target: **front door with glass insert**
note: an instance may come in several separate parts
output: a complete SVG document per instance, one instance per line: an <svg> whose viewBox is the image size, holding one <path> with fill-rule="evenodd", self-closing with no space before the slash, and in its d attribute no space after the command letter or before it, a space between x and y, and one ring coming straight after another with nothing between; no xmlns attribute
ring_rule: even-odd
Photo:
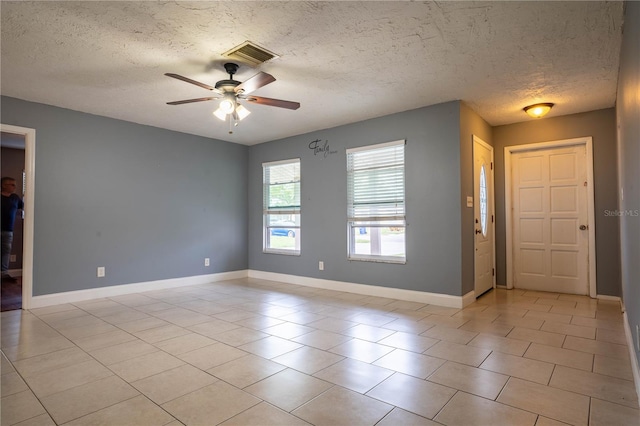
<svg viewBox="0 0 640 426"><path fill-rule="evenodd" d="M475 296L477 297L494 287L494 222L493 199L493 148L475 136L473 148L474 158L474 230L475 234L474 247L475 252L474 259L475 283L474 288Z"/></svg>

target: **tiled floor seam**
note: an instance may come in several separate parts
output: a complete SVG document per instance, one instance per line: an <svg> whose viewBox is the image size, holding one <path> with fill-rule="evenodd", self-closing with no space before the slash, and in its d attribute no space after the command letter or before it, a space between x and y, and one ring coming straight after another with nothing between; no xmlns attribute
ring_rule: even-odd
<svg viewBox="0 0 640 426"><path fill-rule="evenodd" d="M502 393L505 389L507 384L508 384L508 380L507 383L500 393L496 398L495 402L515 409L525 411L533 414L537 416L536 423L535 422L536 425L541 416L542 417L547 417L552 419L563 424L567 423L561 420L555 419L551 417L532 411L526 409L518 406L508 404L504 402L498 401ZM512 375L509 380L513 379Z"/></svg>
<svg viewBox="0 0 640 426"><path fill-rule="evenodd" d="M73 340L69 339L73 343L76 348L83 352L91 358L107 369L113 373L113 375L118 377L138 392L138 395L132 397L127 399L128 400L135 398L141 395L148 399L152 403L178 421L178 419L160 405L155 402L149 398L146 394L142 392L131 383L110 368L110 367L94 357L91 353L78 346ZM97 410L90 413L86 413L76 418L67 421L70 422L113 406L114 406L119 404L127 400L123 400L106 407L103 407ZM34 393L27 381L23 378L29 389L38 400L49 416L53 419L53 416L47 409L35 392ZM81 384L59 392L64 392L71 389L80 387L86 384ZM135 336L125 330L121 330L131 335L137 339L142 340ZM168 353L159 348L158 347L158 351L166 352L168 355L174 356ZM145 355L140 355L137 357L129 358L129 360L140 357ZM206 371L200 370L207 374ZM91 314L90 315L95 317L95 315ZM19 373L17 369L13 368ZM51 396L55 394L53 394L46 396ZM161 374L161 372L155 374Z"/></svg>
<svg viewBox="0 0 640 426"><path fill-rule="evenodd" d="M46 405L42 402L41 398L35 393L29 384L29 383L20 373L15 367L13 364L13 362L9 360L10 364L11 363L15 370L25 383L29 390L38 401L44 410L51 419L55 419L54 418L51 412L47 409ZM103 407L97 410L90 413L86 413L82 415L72 419L71 419L64 423L67 423L76 420L90 414L92 414L101 410L118 404L127 400L123 400L106 407ZM80 387L84 385L85 384L79 384L81 385L74 386L68 389L58 392L56 393L64 392L71 389ZM138 391L139 393L140 394L127 399L132 399L144 394ZM128 385L132 386L135 390L135 387L130 384L131 383L125 381ZM32 417L32 418L23 420L23 421L32 419L33 418L38 417L40 415ZM56 394L54 393L55 394L47 395L48 397ZM87 355L91 356L91 355L87 353ZM117 376L115 373L113 374ZM82 350L81 348L78 349ZM109 367L104 366L107 368Z"/></svg>
<svg viewBox="0 0 640 426"><path fill-rule="evenodd" d="M28 390L37 400L47 414L48 415L52 418L53 418L42 402L40 398L36 395L27 381L22 375L15 367L12 361L8 359L2 350L1 349L0 351L2 351L2 356L5 356L13 368L14 370L19 376L25 384L27 386ZM28 419L22 420L23 421L29 420L37 417L41 414L35 416ZM4 399L4 395L2 398Z"/></svg>
<svg viewBox="0 0 640 426"><path fill-rule="evenodd" d="M82 353L86 354L93 359L113 373L115 373L114 371L110 369L107 365L99 361L95 357L91 355L88 350L85 350L76 344L74 340L65 337L65 339L72 343L75 348L79 349ZM133 338L143 342L145 342L139 338L132 333L133 332L129 332L126 330L119 327L123 323L118 322L117 324L112 324L112 325L120 330L125 332L125 333ZM590 367L590 372L595 374L595 370L596 366L595 365L596 359L593 353L591 352L584 351L584 353L587 353L592 356ZM170 339L169 337L152 344L155 347L160 351L170 356L174 356L176 355L172 355L172 353L164 351L163 349L157 346L158 342L164 341L165 340ZM553 369L551 372L551 374L547 380L546 386L549 386L550 380L551 376L552 378L558 366L558 364L553 363ZM494 350L492 350L488 352L488 353L480 362L481 365L492 353L497 352ZM502 386L501 391L497 393L496 399L498 399L504 390L507 385L508 381ZM321 350L325 352L330 352L330 349L334 348L340 345L337 345L327 348ZM449 403L450 403L451 399L449 399L445 405L441 407L440 406L440 411L434 415L433 417L437 416L439 412ZM372 363L376 362L382 358L387 355L384 355L374 360L369 362L369 364L374 364ZM564 347L566 340L568 335L564 335L561 348L562 347ZM487 309L489 305L482 307L477 311L483 311ZM528 341L527 347L525 350L525 352L531 347L532 343ZM430 377L434 374L437 369L424 379L428 381L429 377ZM303 405L307 403L316 399L319 395L317 395L317 396L310 400L302 404ZM589 395L583 395L590 398L589 401L592 402L594 398ZM191 333L200 334L195 331L184 328L187 330ZM125 306L130 309L135 309L135 307L132 307L127 305L121 304L121 305ZM100 319L102 318L96 316L96 315L89 313L89 315L96 318ZM397 346L393 345L388 347L391 349L396 348L400 349ZM333 383L331 389L337 387L335 386L340 387L340 385L334 384ZM455 390L457 391L453 394L455 395L460 392L466 392L461 390ZM554 389L558 389L562 390L566 392L572 392L570 391L565 391L565 390L561 388L553 387ZM183 327L169 321L172 325L173 324L178 327L183 328L185 327ZM166 303L166 299L158 299L158 301L162 301L162 302ZM160 318L152 314L149 314L150 317L158 318ZM57 332L60 336L60 333L55 327L51 327ZM617 377L614 375L610 376L606 374L602 374L602 375L610 377ZM172 305L172 306L180 308L182 307L178 304L176 305ZM419 353L424 354L424 352L428 351L429 349L428 348L423 351ZM206 315L211 318L215 319L215 317L211 315ZM308 375L312 377L313 377L313 374L302 373ZM438 358L446 361L447 361L447 358ZM132 386L136 389L133 385L125 380L128 384ZM537 413L534 413L537 417L541 416ZM591 406L590 404L589 413L590 414L591 412ZM356 316L361 314L355 314L350 317ZM573 316L570 321L570 323L573 322ZM460 323L458 323L458 327L457 328L461 327ZM212 373L207 373L207 374L211 375L215 377L215 375L210 374ZM39 317L36 317L41 321L43 320ZM328 390L324 391L321 395L327 392ZM190 310L193 312L198 313L197 311ZM471 346L467 342L466 346ZM331 317L334 318L341 318L338 316L336 317ZM467 321L461 324L465 324L469 321ZM338 332L340 334L344 334L339 331ZM269 360L269 358L265 358L263 359ZM333 365L335 364L340 361L338 361L336 363L330 364ZM202 371L206 373L206 371L204 370L200 370ZM509 376L509 380L513 379ZM42 322L46 323L47 325L49 324L44 321ZM232 347L236 347L237 346L231 345ZM380 342L381 339L376 340ZM144 396L148 399L149 399L146 395ZM290 341L292 340L290 339L286 339ZM289 368L293 368L289 367L285 366L285 367ZM475 366L473 367L477 368L479 367ZM525 378L520 380L525 380L526 382ZM610 403L614 404L616 403L612 402ZM292 351L288 351L287 353L291 352ZM259 356L261 355L258 355L254 354L254 355ZM368 392L370 391L366 391L365 394ZM411 334L415 334L417 333L413 333ZM476 336L478 335L476 332ZM562 333L558 333L556 334L560 334ZM404 349L405 351L408 349ZM605 362L604 360L601 362ZM219 379L223 381L225 380ZM159 404L155 404L153 405L157 405ZM118 303L120 302L115 301ZM235 322L234 320L232 323ZM351 327L355 327L355 324L354 326ZM600 372L597 373L600 374Z"/></svg>

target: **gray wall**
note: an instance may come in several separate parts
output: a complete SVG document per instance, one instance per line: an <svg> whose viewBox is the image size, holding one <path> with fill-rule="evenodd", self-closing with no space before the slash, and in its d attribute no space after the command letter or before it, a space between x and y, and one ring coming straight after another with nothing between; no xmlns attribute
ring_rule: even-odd
<svg viewBox="0 0 640 426"><path fill-rule="evenodd" d="M635 331L640 322L640 217L634 214L640 210L640 98L639 94L640 82L640 2L626 2L624 29L617 97L617 110L620 185L624 190L624 198L620 203L620 211L632 211L631 215L621 215L620 220L622 265L622 277L623 297L631 332L637 349L638 344ZM640 352L636 350L636 356L640 362Z"/></svg>
<svg viewBox="0 0 640 426"><path fill-rule="evenodd" d="M251 147L249 155L249 268L256 270L341 281L461 296L461 262L460 131L459 120L460 102L455 101L257 145ZM346 148L382 143L406 138L406 157L407 261L405 265L347 260L346 212L347 208L346 181ZM262 253L262 162L301 158L301 256L296 256ZM328 142L331 153L325 157L309 149L309 143L317 139ZM318 271L319 260L325 261L325 271Z"/></svg>
<svg viewBox="0 0 640 426"><path fill-rule="evenodd" d="M16 179L16 194L23 198L22 174L25 164L25 151L21 149L9 148L3 146L1 150L1 177L8 176ZM14 226L13 240L11 254L16 256L16 261L9 264L9 270L22 269L22 256L23 246L22 242L23 236L23 220L20 210L16 216L16 220Z"/></svg>
<svg viewBox="0 0 640 426"><path fill-rule="evenodd" d="M614 109L610 109L492 128L464 103L455 101L248 147L3 97L1 122L37 129L34 295L252 268L265 271L462 296L473 289L473 209L466 208L466 196L473 194L472 157L472 134L495 146L497 283L505 284L504 176L503 151L505 146L585 136L594 137L596 208L598 294L620 295L619 219L604 215L604 211L618 209ZM350 261L346 257L346 148L397 140L407 139L407 265ZM262 162L301 157L302 177L302 256L262 254ZM638 202L637 187L637 108L617 109L624 139L622 162L630 162L621 176L628 184L628 207ZM625 259L637 254L637 238L624 238L638 232L635 218L625 218L622 245ZM625 282L637 279L637 261L625 262ZM315 139L328 143L330 153L313 153L308 144ZM107 276L101 279L95 277L96 266L106 266ZM204 256L212 258L212 267L203 267ZM325 261L325 271L318 271L318 260ZM620 75L636 75L626 67Z"/></svg>
<svg viewBox="0 0 640 426"><path fill-rule="evenodd" d="M465 104L461 102L460 115L460 157L461 189L460 193L461 203L461 232L462 278L462 295L474 290L475 278L474 262L475 258L475 225L474 208L466 207L466 196L474 196L473 157L473 134L493 146L493 135L492 127L470 108ZM474 199L474 203L479 201Z"/></svg>
<svg viewBox="0 0 640 426"><path fill-rule="evenodd" d="M1 123L36 129L36 154L34 270L33 295L37 295L246 269L247 265L247 169L248 147L11 98L1 97ZM106 278L96 278L97 266L106 266ZM211 257L211 267L204 267L204 257Z"/></svg>
<svg viewBox="0 0 640 426"><path fill-rule="evenodd" d="M516 124L494 127L493 131L495 152L496 203L497 273L497 284L506 284L505 212L505 190L504 147L587 136L593 137L596 242L596 257L597 293L601 295L621 296L620 270L619 235L618 218L605 215L605 210L612 211L618 209L617 182L617 172L616 125L614 108L552 118L535 119Z"/></svg>

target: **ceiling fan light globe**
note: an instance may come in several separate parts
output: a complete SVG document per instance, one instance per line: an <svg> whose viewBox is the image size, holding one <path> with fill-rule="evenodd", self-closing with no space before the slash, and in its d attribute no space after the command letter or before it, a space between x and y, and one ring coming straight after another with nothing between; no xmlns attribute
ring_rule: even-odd
<svg viewBox="0 0 640 426"><path fill-rule="evenodd" d="M240 120L241 120L247 117L251 112L242 105L238 104L237 109L236 107L236 112L239 119Z"/></svg>
<svg viewBox="0 0 640 426"><path fill-rule="evenodd" d="M220 110L226 114L229 114L233 112L235 106L233 101L229 99L225 99L220 102L219 109Z"/></svg>
<svg viewBox="0 0 640 426"><path fill-rule="evenodd" d="M214 117L215 116L222 121L225 121L227 116L227 113L225 112L220 108L219 108L213 112Z"/></svg>

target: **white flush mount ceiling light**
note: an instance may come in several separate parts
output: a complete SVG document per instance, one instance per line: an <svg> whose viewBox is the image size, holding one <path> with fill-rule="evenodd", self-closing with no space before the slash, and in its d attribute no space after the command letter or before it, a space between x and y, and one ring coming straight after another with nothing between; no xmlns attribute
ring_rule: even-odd
<svg viewBox="0 0 640 426"><path fill-rule="evenodd" d="M534 118L540 118L546 115L551 109L555 105L552 103L539 103L524 107L523 110L530 116Z"/></svg>
<svg viewBox="0 0 640 426"><path fill-rule="evenodd" d="M201 98L176 101L166 103L169 105L178 105L190 103L214 100L221 100L218 108L212 113L221 120L229 122L229 133L232 134L233 127L238 125L239 121L247 117L251 112L238 102L241 100L252 103L295 110L301 107L299 103L295 102L249 95L252 92L268 84L272 83L275 79L272 75L262 72L260 72L247 80L242 82L233 79L233 75L238 71L238 65L233 63L226 63L224 66L226 71L229 75L229 79L221 80L216 83L214 87L208 85L177 74L167 73L164 75L201 87L210 91L214 92L214 96Z"/></svg>

